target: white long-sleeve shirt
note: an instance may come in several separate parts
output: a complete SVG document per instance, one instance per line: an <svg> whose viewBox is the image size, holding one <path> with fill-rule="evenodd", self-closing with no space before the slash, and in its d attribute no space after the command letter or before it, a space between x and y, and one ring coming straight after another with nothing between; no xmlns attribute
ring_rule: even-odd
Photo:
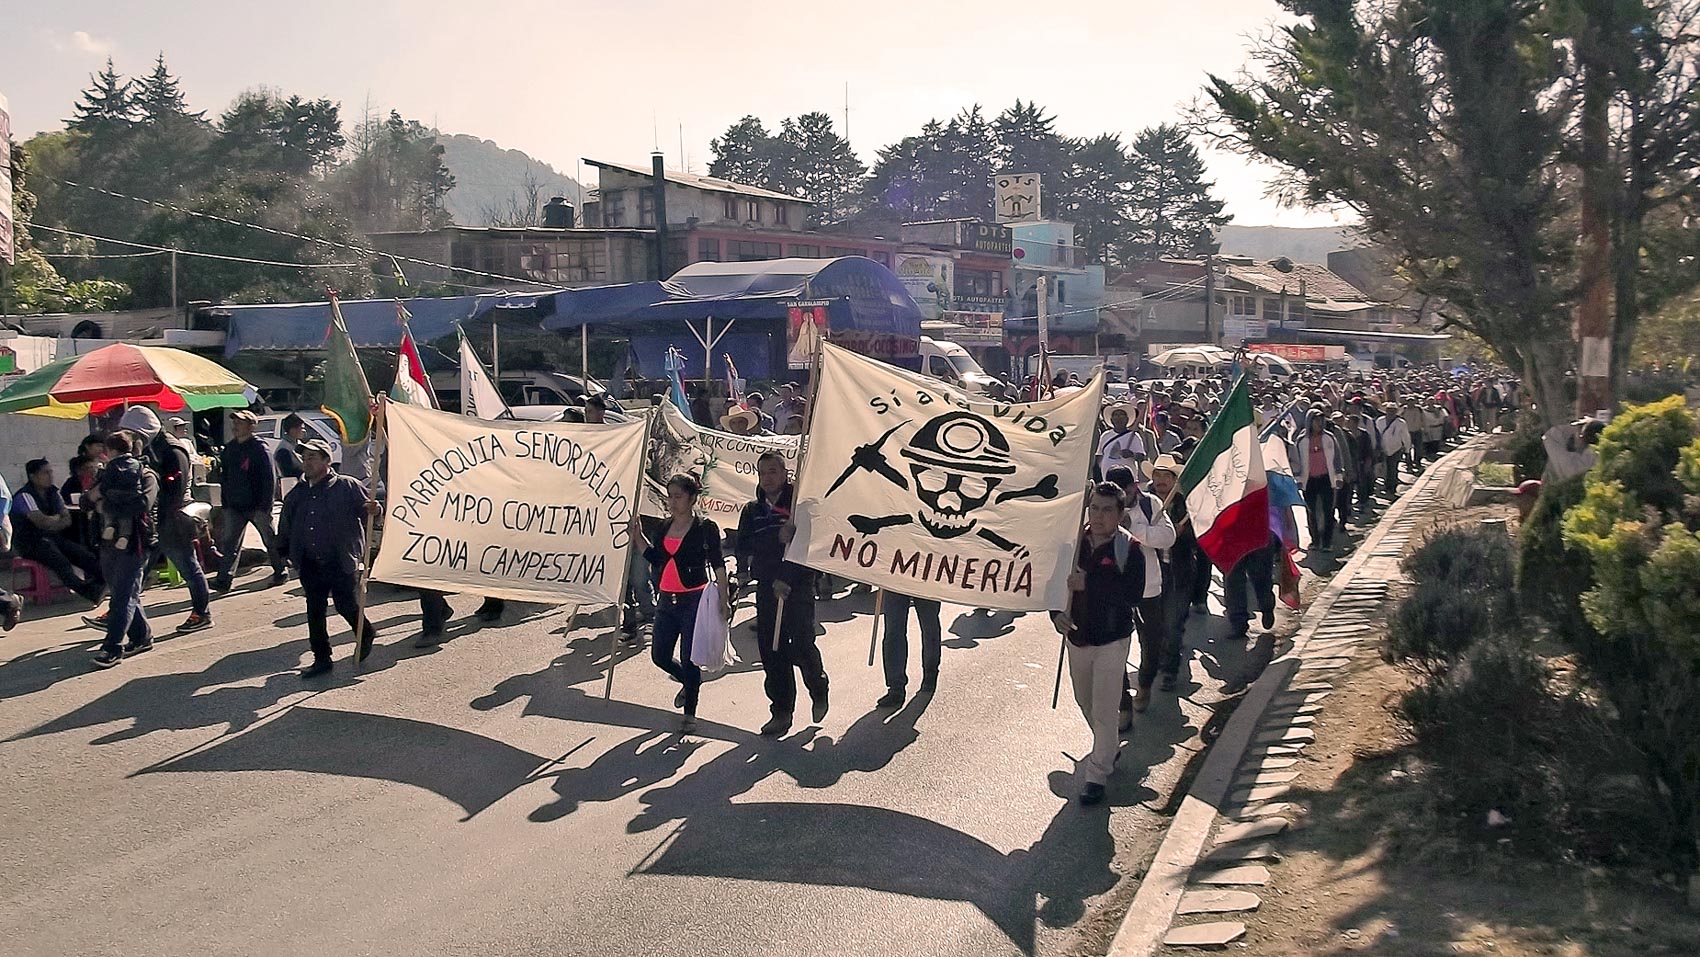
<svg viewBox="0 0 1700 957"><path fill-rule="evenodd" d="M1173 547L1177 535L1173 521L1158 497L1135 488L1121 524L1127 529L1137 546L1144 569L1144 598L1154 598L1162 593L1163 581L1159 550Z"/></svg>

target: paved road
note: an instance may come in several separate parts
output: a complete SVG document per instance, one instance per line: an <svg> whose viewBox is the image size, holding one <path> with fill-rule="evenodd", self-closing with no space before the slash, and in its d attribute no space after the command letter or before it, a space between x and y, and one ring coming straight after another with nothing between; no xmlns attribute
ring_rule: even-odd
<svg viewBox="0 0 1700 957"><path fill-rule="evenodd" d="M86 666L97 637L63 604L0 639L0 947L7 955L432 954L764 955L1101 953L1160 835L1169 803L1225 681L1245 680L1274 641L1227 641L1220 617L1190 633L1195 655L1179 696L1161 695L1137 724L1104 808L1080 809L1071 767L1089 739L1065 686L1061 708L1049 708L1059 640L1042 616L988 616L948 607L941 690L892 714L871 708L884 683L867 664L870 598L862 594L821 605L833 707L825 722L771 742L752 733L767 716L759 669L744 665L705 685L697 733L679 736L671 685L638 647L619 647L613 700L602 697L613 634L601 627L568 628L565 610L511 604L505 621L483 628L469 615L477 600L457 597L450 641L431 652L411 648L418 606L407 594L377 590L372 616L383 636L362 673L349 668L344 634L333 678L305 684L294 673L307 653L299 589L266 589L258 574L215 603L217 629L174 639L105 673ZM182 590L148 593L155 621L175 622L186 612ZM755 659L746 628L736 629L741 658Z"/></svg>

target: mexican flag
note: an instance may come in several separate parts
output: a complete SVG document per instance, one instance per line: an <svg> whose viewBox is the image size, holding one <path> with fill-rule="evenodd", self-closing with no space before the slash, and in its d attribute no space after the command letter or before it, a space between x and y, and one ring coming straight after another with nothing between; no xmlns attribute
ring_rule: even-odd
<svg viewBox="0 0 1700 957"><path fill-rule="evenodd" d="M1246 375L1240 375L1219 413L1188 459L1176 486L1184 498L1201 550L1226 574L1248 553L1268 545L1271 533L1267 481L1261 446L1253 417Z"/></svg>
<svg viewBox="0 0 1700 957"><path fill-rule="evenodd" d="M371 392L345 324L337 297L333 295L331 299L332 321L325 343L326 356L324 378L324 399L320 409L335 420L345 445L358 445L366 441L371 425Z"/></svg>
<svg viewBox="0 0 1700 957"><path fill-rule="evenodd" d="M395 382L390 391L390 398L394 401L434 409L439 407L420 359L416 344L407 325L408 314L398 301L397 306L398 316L401 321L402 335L398 351L398 360Z"/></svg>

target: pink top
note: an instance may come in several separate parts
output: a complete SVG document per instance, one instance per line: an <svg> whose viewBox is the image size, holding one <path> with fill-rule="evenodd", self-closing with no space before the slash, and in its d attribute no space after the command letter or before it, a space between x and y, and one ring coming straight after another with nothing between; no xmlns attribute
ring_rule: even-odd
<svg viewBox="0 0 1700 957"><path fill-rule="evenodd" d="M669 557L662 570L660 581L660 588L663 593L681 594L701 591L706 585L690 588L683 585L678 573L676 562L672 556L676 554L684 538L668 536L663 538L662 544Z"/></svg>
<svg viewBox="0 0 1700 957"><path fill-rule="evenodd" d="M1308 472L1308 477L1324 477L1328 475L1327 462L1323 446L1323 436L1319 434L1309 437Z"/></svg>

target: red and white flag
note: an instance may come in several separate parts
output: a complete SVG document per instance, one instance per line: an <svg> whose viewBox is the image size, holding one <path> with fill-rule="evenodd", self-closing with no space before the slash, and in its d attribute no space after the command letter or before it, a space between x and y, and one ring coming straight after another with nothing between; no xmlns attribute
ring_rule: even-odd
<svg viewBox="0 0 1700 957"><path fill-rule="evenodd" d="M398 360L395 384L390 391L390 398L395 401L417 406L435 409L439 407L425 371L420 360L418 350L407 323L408 313L397 301L398 316L401 320L402 336L398 351Z"/></svg>
<svg viewBox="0 0 1700 957"><path fill-rule="evenodd" d="M1228 573L1245 555L1269 544L1271 536L1267 482L1262 450L1253 417L1246 375L1242 374L1237 380L1218 416L1188 459L1177 484L1186 501L1199 546L1218 568Z"/></svg>

